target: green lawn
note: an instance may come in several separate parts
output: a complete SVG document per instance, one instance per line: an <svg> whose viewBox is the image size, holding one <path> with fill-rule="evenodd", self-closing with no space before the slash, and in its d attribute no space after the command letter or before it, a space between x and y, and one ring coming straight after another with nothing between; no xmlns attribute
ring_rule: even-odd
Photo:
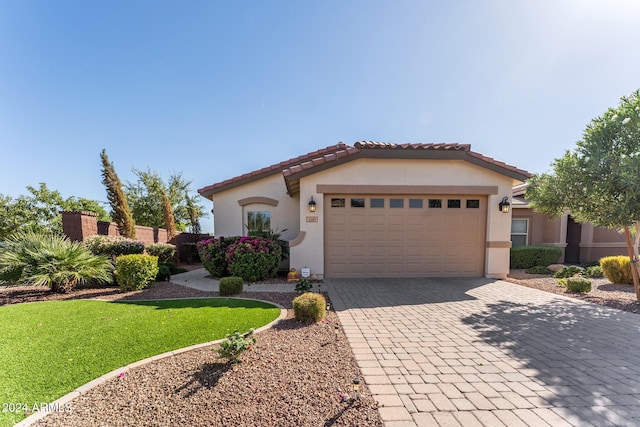
<svg viewBox="0 0 640 427"><path fill-rule="evenodd" d="M0 415L0 425L7 426L24 419L24 412L18 413L4 412L10 408L5 404L25 404L31 407L34 403L52 402L81 385L117 368L150 356L191 345L219 339L236 330L242 332L265 325L278 317L280 310L272 305L255 301L222 298L129 302L113 302L82 300L39 302L2 306L0 310L0 402L3 406Z"/></svg>

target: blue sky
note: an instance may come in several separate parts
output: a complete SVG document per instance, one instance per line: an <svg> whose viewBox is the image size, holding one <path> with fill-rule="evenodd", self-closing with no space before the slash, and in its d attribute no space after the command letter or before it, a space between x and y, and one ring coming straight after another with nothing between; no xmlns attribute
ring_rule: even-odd
<svg viewBox="0 0 640 427"><path fill-rule="evenodd" d="M123 182L135 179L131 169L153 169L166 178L173 171L182 171L195 189L342 141L350 144L362 140L389 142L455 142L471 144L473 150L535 173L547 171L552 160L574 146L589 121L617 103L620 97L640 88L640 2L636 0L300 1L111 1L107 2L0 0L0 193L13 196L27 193L26 186L44 182L64 195L107 200L100 176L100 151L105 148Z"/></svg>

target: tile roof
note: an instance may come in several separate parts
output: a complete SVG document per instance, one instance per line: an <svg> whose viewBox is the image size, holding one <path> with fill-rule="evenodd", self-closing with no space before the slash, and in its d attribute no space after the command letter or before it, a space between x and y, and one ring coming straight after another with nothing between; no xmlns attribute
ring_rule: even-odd
<svg viewBox="0 0 640 427"><path fill-rule="evenodd" d="M267 176L272 174L282 172L289 194L295 194L299 189L299 179L304 176L362 157L393 158L453 158L467 161L490 169L518 180L523 181L531 176L528 172L505 163L472 151L469 144L445 143L416 143L398 144L367 141L360 141L351 146L341 143L300 156L236 177L197 190L203 196L209 198L214 194Z"/></svg>

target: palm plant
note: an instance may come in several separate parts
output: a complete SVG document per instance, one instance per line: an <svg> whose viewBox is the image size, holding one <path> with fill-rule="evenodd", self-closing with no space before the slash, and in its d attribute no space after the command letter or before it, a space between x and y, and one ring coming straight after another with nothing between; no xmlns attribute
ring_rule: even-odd
<svg viewBox="0 0 640 427"><path fill-rule="evenodd" d="M66 238L56 234L48 234L29 231L20 231L9 236L0 252L0 283L12 285L26 285L47 286L54 292L65 293L74 289L78 284L91 281L102 282L108 282L112 280L112 274L113 266L106 257L92 255L80 242L72 242Z"/></svg>

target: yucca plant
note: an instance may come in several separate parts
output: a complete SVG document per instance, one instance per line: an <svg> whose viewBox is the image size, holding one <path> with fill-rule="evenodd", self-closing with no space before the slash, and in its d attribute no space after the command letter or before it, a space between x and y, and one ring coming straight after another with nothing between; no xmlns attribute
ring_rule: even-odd
<svg viewBox="0 0 640 427"><path fill-rule="evenodd" d="M108 282L112 280L112 274L113 266L106 257L92 255L80 242L72 242L66 238L55 234L47 234L30 231L15 232L6 239L4 247L0 251L0 282L11 285L25 285L48 286L53 292L64 293L73 290L78 284L90 281L101 282Z"/></svg>

